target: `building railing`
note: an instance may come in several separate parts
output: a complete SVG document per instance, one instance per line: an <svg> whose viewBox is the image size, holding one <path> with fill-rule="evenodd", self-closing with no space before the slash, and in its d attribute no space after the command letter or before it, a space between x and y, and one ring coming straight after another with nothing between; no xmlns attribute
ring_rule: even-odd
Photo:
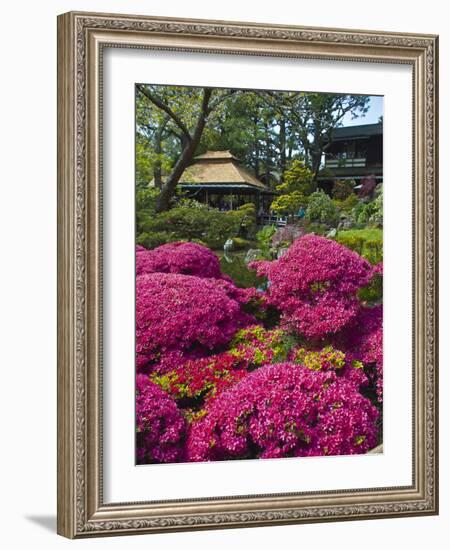
<svg viewBox="0 0 450 550"><path fill-rule="evenodd" d="M330 169L343 168L347 168L351 167L356 168L366 167L366 158L362 157L358 158L353 158L331 159L325 159L325 167Z"/></svg>
<svg viewBox="0 0 450 550"><path fill-rule="evenodd" d="M287 218L283 216L269 215L261 215L257 217L257 224L260 226L267 226L274 225L277 227L282 227L286 226L287 222Z"/></svg>

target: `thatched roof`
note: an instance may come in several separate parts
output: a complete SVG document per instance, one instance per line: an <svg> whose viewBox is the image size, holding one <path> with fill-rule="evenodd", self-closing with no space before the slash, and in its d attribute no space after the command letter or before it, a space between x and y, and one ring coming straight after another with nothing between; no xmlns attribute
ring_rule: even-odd
<svg viewBox="0 0 450 550"><path fill-rule="evenodd" d="M228 151L209 151L204 154L195 157L194 162L190 167L186 169L180 180L180 184L199 185L203 185L207 186L214 185L225 185L241 187L242 186L248 187L249 186L261 190L267 190L266 186L240 164L238 160Z"/></svg>

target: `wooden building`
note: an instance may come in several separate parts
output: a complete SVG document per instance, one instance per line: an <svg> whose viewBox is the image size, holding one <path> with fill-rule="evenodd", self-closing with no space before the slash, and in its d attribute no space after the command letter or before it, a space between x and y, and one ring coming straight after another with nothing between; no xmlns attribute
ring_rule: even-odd
<svg viewBox="0 0 450 550"><path fill-rule="evenodd" d="M253 202L256 206L257 215L261 216L265 212L269 210L275 192L271 190L239 163L238 159L228 151L209 151L196 157L193 164L183 173L179 183L182 190L189 197L216 208L224 210L234 209L248 202Z"/></svg>
<svg viewBox="0 0 450 550"><path fill-rule="evenodd" d="M325 173L317 179L325 187L338 179L353 179L358 184L360 180L369 176L374 176L377 182L382 182L383 178L383 124L380 123L341 127L334 130L331 144L325 150Z"/></svg>

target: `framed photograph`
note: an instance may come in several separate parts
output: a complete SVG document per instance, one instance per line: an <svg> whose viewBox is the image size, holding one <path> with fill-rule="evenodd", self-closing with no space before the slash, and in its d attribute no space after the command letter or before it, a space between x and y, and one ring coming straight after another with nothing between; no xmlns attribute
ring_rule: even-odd
<svg viewBox="0 0 450 550"><path fill-rule="evenodd" d="M438 37L429 35L71 12L58 17L58 530L68 538L438 514L437 379L437 155Z"/></svg>

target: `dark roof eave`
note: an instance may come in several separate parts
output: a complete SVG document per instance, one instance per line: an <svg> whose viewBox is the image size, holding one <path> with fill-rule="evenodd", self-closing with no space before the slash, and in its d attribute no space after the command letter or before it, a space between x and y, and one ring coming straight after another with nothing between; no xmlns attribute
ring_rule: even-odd
<svg viewBox="0 0 450 550"><path fill-rule="evenodd" d="M371 124L339 127L334 129L332 138L332 142L343 141L357 139L368 139L374 136L383 136L383 123L375 123ZM329 141L326 138L325 141Z"/></svg>
<svg viewBox="0 0 450 550"><path fill-rule="evenodd" d="M181 183L179 184L182 188L189 189L243 189L255 191L260 192L272 193L272 191L268 189L261 188L250 184L228 183L224 182L222 183L194 183L190 184L186 183Z"/></svg>

